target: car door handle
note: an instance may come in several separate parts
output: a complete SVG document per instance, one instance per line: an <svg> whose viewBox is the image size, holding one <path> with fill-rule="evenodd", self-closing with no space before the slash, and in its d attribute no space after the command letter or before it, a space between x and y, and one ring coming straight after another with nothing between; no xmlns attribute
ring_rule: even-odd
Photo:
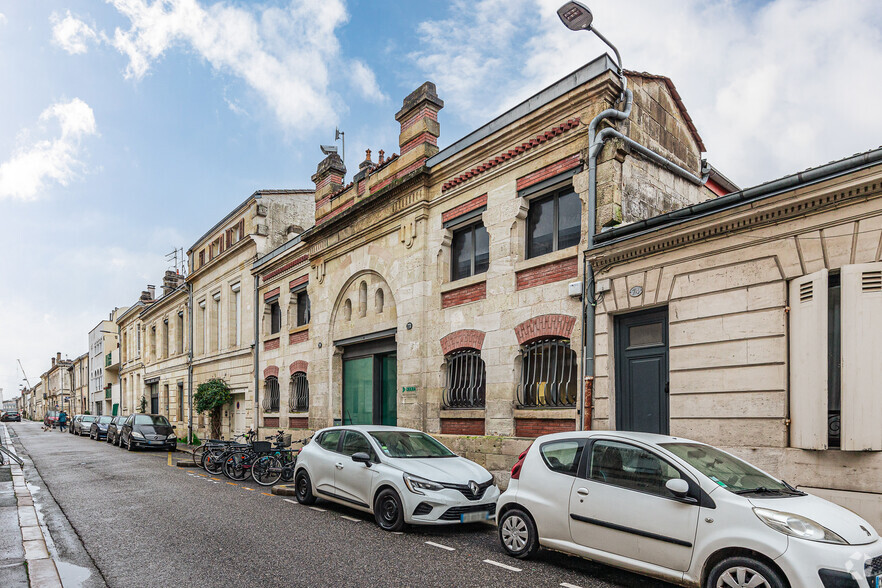
<svg viewBox="0 0 882 588"><path fill-rule="evenodd" d="M586 496L589 494L589 490L585 488L580 488L578 489L577 490L577 494L579 494L581 496Z"/></svg>
<svg viewBox="0 0 882 588"><path fill-rule="evenodd" d="M338 470L340 469L343 469L343 465L342 463L339 463L335 464L335 465Z"/></svg>

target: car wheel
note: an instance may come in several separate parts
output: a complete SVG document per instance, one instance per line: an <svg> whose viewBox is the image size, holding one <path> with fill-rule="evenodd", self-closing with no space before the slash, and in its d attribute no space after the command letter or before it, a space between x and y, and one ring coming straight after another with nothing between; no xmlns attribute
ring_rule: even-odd
<svg viewBox="0 0 882 588"><path fill-rule="evenodd" d="M747 557L729 557L716 564L712 569L705 584L705 588L741 588L745 587L758 588L785 588L785 585L779 573L763 562Z"/></svg>
<svg viewBox="0 0 882 588"><path fill-rule="evenodd" d="M400 497L394 490L388 488L379 493L374 504L374 509L375 519L377 523L383 530L390 531L400 531L404 526L404 513Z"/></svg>
<svg viewBox="0 0 882 588"><path fill-rule="evenodd" d="M129 437L126 443L126 447L127 451L134 451L131 439L131 437Z"/></svg>
<svg viewBox="0 0 882 588"><path fill-rule="evenodd" d="M301 469L296 475L295 484L295 497L300 504L311 505L316 502L316 498L313 493L312 490L310 477L306 471Z"/></svg>
<svg viewBox="0 0 882 588"><path fill-rule="evenodd" d="M499 522L498 530L500 542L503 548L509 556L522 559L528 558L534 555L539 547L536 527L531 517L523 511L515 508L505 512Z"/></svg>

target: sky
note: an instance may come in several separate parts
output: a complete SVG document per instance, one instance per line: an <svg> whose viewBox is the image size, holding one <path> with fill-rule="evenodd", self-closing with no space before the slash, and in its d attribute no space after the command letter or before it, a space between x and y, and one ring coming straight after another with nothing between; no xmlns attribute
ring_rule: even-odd
<svg viewBox="0 0 882 588"><path fill-rule="evenodd" d="M398 126L393 117L404 97L426 80L434 81L446 107L440 112L441 148L608 50L593 34L565 30L554 13L562 0L455 0L451 1L323 0L0 0L0 281L0 386L8 399L23 381L18 358L33 385L57 351L73 359L88 350L88 332L115 307L131 305L148 283L158 285L169 264L164 255L179 246L186 250L201 234L258 188L312 188L310 177L321 157L318 145L333 143L335 127L345 131L347 167L355 171L367 148L397 153ZM590 0L596 28L620 48L625 68L666 75L673 80L706 145L708 160L742 188L879 146L882 141L882 3L874 0Z"/></svg>

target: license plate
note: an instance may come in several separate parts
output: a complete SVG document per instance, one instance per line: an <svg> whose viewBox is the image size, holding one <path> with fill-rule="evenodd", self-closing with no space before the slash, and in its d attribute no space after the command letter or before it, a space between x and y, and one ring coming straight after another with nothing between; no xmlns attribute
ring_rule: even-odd
<svg viewBox="0 0 882 588"><path fill-rule="evenodd" d="M475 512L465 513L461 514L461 523L467 523L487 520L489 517L489 511L479 511Z"/></svg>
<svg viewBox="0 0 882 588"><path fill-rule="evenodd" d="M150 444L155 445L160 445L165 443L162 441L149 441Z"/></svg>
<svg viewBox="0 0 882 588"><path fill-rule="evenodd" d="M871 588L882 588L882 575L877 575L875 578L875 582L873 587Z"/></svg>

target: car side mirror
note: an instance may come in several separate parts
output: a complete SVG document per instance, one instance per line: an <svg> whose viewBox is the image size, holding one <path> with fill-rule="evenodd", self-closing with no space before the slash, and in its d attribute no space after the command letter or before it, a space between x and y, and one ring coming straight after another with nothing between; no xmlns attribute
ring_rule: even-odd
<svg viewBox="0 0 882 588"><path fill-rule="evenodd" d="M365 452L357 452L351 456L352 460L358 463L363 463L367 467L371 467L371 458L369 454Z"/></svg>
<svg viewBox="0 0 882 588"><path fill-rule="evenodd" d="M665 486L670 493L679 499L686 498L689 490L689 485L687 481L679 478L675 479L671 479L666 482Z"/></svg>

